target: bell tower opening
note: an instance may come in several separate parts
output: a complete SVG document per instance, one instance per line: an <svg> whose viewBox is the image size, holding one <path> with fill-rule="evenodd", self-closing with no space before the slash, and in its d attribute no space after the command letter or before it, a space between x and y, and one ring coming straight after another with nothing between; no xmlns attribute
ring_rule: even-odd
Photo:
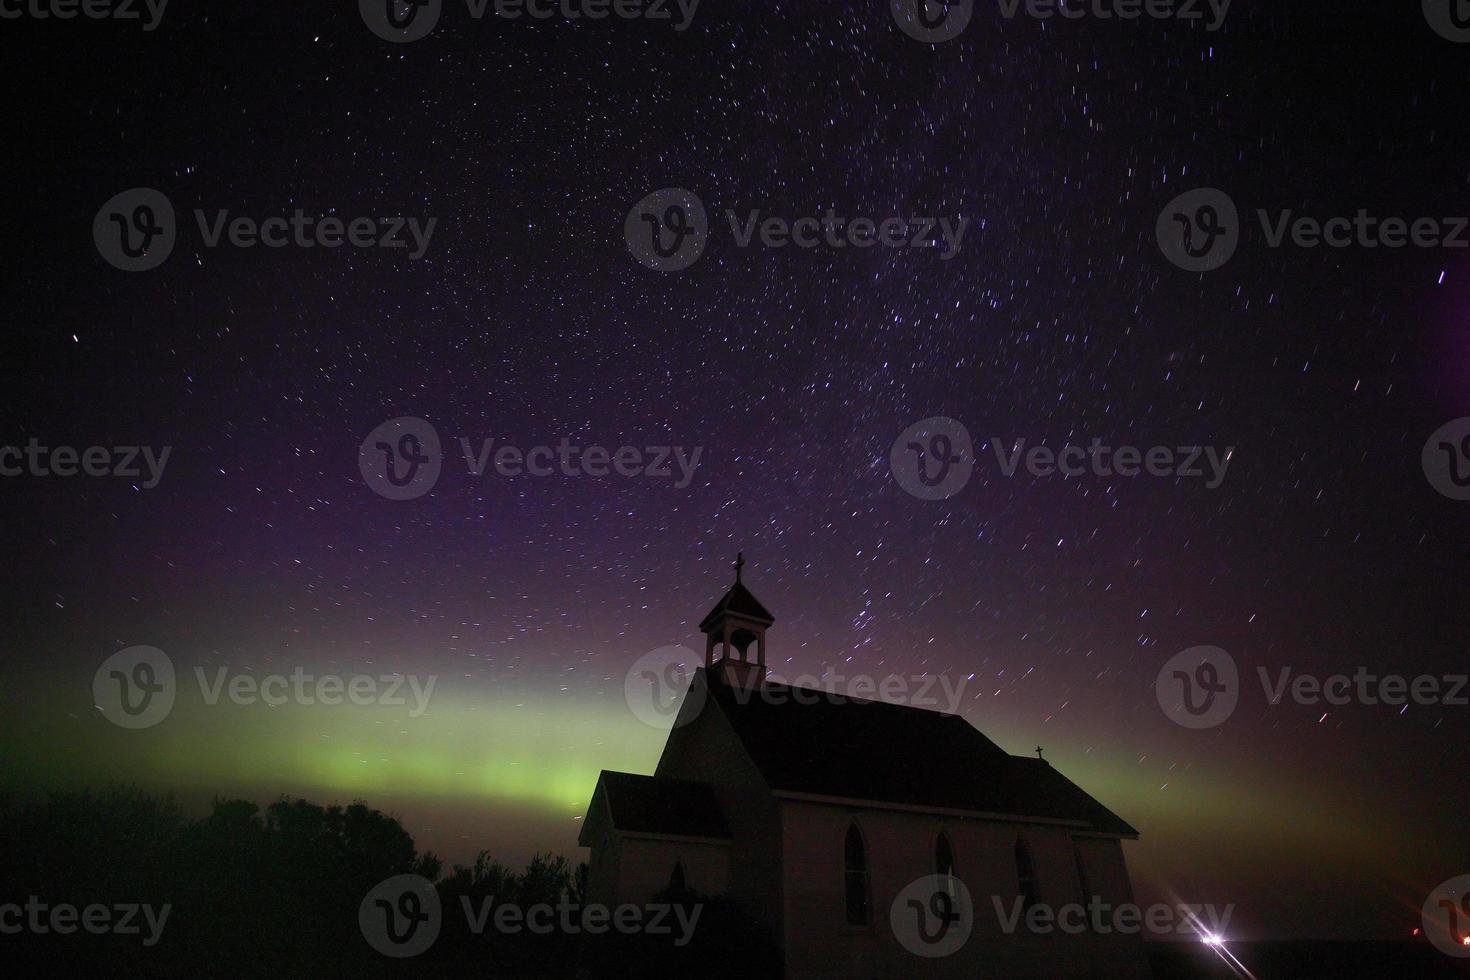
<svg viewBox="0 0 1470 980"><path fill-rule="evenodd" d="M706 636L705 666L710 676L736 686L750 688L762 685L766 677L765 634L775 619L742 582L744 563L743 552L738 554L734 565L736 581L701 622L699 628Z"/></svg>

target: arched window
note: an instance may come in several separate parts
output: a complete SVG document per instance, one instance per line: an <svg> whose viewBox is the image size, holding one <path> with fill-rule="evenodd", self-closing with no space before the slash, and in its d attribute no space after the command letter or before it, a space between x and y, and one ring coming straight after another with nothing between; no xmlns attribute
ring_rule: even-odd
<svg viewBox="0 0 1470 980"><path fill-rule="evenodd" d="M941 831L937 839L935 847L935 862L936 874L942 877L945 881L946 891L952 899L955 895L955 879L953 850L949 839L945 833Z"/></svg>
<svg viewBox="0 0 1470 980"><path fill-rule="evenodd" d="M1034 865L1030 852L1023 840L1018 837L1015 848L1015 859L1019 891L1025 909L1029 909L1040 902Z"/></svg>
<svg viewBox="0 0 1470 980"><path fill-rule="evenodd" d="M865 844L856 824L852 824L847 831L844 850L844 875L846 922L855 926L866 925L869 921L869 874Z"/></svg>

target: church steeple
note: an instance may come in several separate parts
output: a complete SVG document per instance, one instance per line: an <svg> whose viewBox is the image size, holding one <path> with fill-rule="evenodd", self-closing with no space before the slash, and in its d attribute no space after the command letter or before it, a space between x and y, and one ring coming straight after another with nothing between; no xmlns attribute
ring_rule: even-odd
<svg viewBox="0 0 1470 980"><path fill-rule="evenodd" d="M706 667L713 676L742 687L755 687L763 683L766 675L765 654L765 632L774 622L774 618L741 581L744 564L743 552L738 554L734 565L736 581L699 624L699 629L706 634ZM754 645L755 659L749 656Z"/></svg>

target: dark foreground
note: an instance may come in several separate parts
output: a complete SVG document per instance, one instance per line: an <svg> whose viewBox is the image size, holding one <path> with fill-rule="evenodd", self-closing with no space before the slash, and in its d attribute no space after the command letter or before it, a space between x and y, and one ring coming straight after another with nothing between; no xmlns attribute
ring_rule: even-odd
<svg viewBox="0 0 1470 980"><path fill-rule="evenodd" d="M1422 978L1470 978L1470 959L1452 959L1426 943L1400 942L1349 942L1285 941L1281 942L1231 943L1228 950L1259 980L1356 980L1418 980ZM1213 950L1201 944L1152 944L1149 956L1155 980L1183 980L1187 978L1235 978L1243 975L1232 971Z"/></svg>

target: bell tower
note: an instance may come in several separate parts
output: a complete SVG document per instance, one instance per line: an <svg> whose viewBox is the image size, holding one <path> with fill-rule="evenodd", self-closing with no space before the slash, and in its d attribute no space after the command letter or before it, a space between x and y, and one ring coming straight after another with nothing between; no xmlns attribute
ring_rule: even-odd
<svg viewBox="0 0 1470 980"><path fill-rule="evenodd" d="M763 684L766 676L765 651L765 632L774 622L774 618L742 582L742 573L745 562L741 552L734 563L736 581L698 625L706 637L706 668L709 675L733 686L755 688Z"/></svg>

